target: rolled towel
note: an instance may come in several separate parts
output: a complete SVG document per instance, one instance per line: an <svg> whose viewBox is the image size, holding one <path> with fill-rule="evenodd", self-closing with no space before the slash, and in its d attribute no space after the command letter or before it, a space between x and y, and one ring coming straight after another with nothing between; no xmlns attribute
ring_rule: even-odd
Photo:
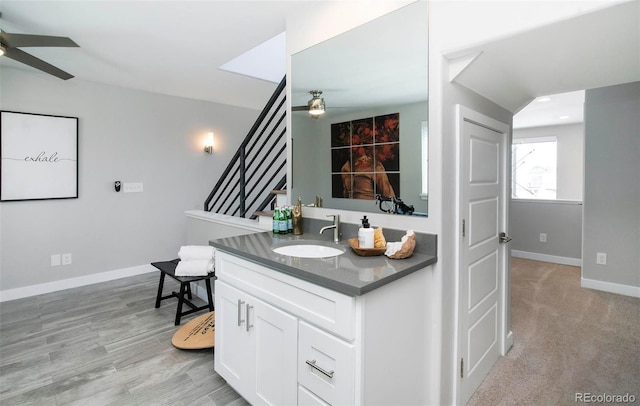
<svg viewBox="0 0 640 406"><path fill-rule="evenodd" d="M206 260L213 259L215 252L214 247L210 246L198 246L192 245L190 246L182 246L178 253L178 257L182 260Z"/></svg>
<svg viewBox="0 0 640 406"><path fill-rule="evenodd" d="M175 276L207 276L211 272L213 272L214 268L213 260L210 259L206 260L182 260L177 264L175 272Z"/></svg>

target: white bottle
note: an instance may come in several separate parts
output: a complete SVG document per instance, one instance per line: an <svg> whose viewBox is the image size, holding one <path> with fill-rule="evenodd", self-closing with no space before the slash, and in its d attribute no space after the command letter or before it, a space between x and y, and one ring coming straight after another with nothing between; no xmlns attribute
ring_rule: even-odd
<svg viewBox="0 0 640 406"><path fill-rule="evenodd" d="M374 248L374 230L370 226L369 221L365 215L362 220L362 226L363 227L359 228L358 234L359 248Z"/></svg>

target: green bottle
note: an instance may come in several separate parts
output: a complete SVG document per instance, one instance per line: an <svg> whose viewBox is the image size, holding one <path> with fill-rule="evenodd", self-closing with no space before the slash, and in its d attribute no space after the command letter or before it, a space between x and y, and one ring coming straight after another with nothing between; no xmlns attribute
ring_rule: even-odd
<svg viewBox="0 0 640 406"><path fill-rule="evenodd" d="M287 234L287 223L286 212L284 207L281 207L279 211L279 217L278 226L279 234Z"/></svg>
<svg viewBox="0 0 640 406"><path fill-rule="evenodd" d="M274 211L273 220L273 226L272 226L274 235L275 234L279 234L279 223L280 211L279 207L275 207Z"/></svg>
<svg viewBox="0 0 640 406"><path fill-rule="evenodd" d="M292 233L293 231L293 223L292 210L291 206L287 206L286 208L287 226L287 231L288 233Z"/></svg>

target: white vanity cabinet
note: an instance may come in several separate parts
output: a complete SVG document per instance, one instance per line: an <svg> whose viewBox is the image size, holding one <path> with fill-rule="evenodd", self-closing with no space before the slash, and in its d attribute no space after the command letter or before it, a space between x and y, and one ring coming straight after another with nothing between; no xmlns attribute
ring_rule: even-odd
<svg viewBox="0 0 640 406"><path fill-rule="evenodd" d="M360 296L350 296L274 270L225 252L218 249L216 260L215 304L216 308L216 330L215 369L237 392L253 405L326 405L425 404L427 400L424 389L427 385L426 353L429 345L426 301L427 267Z"/></svg>
<svg viewBox="0 0 640 406"><path fill-rule="evenodd" d="M220 281L216 286L217 312L216 347L216 368L220 368L220 374L253 405L296 405L296 371L298 328L298 320L294 317Z"/></svg>

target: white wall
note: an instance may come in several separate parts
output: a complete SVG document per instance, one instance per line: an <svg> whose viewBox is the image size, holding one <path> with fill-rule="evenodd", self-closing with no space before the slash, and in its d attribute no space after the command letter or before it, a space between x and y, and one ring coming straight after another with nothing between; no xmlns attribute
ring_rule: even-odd
<svg viewBox="0 0 640 406"><path fill-rule="evenodd" d="M584 124L578 123L565 125L514 129L513 134L514 142L518 139L526 138L557 137L557 200L569 200L582 201L583 188L584 142Z"/></svg>
<svg viewBox="0 0 640 406"><path fill-rule="evenodd" d="M636 296L640 297L640 113L640 82L587 90L585 96L585 178L583 256L583 286ZM598 252L607 254L607 265L596 265L596 256Z"/></svg>
<svg viewBox="0 0 640 406"><path fill-rule="evenodd" d="M0 80L1 95L0 106L3 110L79 117L79 198L67 200L4 202L0 205L0 241L1 253L0 290L4 292L66 279L91 276L106 272L145 265L153 261L176 258L179 247L186 241L185 210L202 208L205 199L259 113L252 110L102 85L76 79L62 81L47 75L3 68ZM115 193L113 183L117 180L124 182L144 182L144 193ZM203 153L203 145L207 131L216 132L216 150L213 156ZM72 265L50 267L50 255L72 253Z"/></svg>

